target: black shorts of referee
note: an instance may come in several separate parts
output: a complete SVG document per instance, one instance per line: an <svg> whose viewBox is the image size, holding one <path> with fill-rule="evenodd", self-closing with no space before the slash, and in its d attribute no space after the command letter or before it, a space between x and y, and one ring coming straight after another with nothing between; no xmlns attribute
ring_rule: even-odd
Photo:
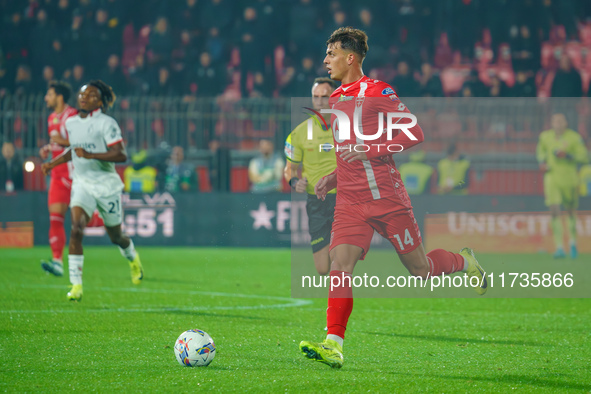
<svg viewBox="0 0 591 394"><path fill-rule="evenodd" d="M327 194L324 201L318 199L316 195L308 194L307 199L306 208L309 226L309 233L311 237L311 244L313 253L316 253L329 244L334 217L334 213L336 201L336 194L332 193L333 194Z"/></svg>

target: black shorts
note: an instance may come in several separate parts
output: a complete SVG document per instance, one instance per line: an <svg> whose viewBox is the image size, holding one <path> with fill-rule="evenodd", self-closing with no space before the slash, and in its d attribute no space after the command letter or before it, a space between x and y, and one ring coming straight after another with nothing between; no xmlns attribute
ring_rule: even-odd
<svg viewBox="0 0 591 394"><path fill-rule="evenodd" d="M336 201L336 194L327 194L324 201L318 199L316 195L308 194L306 206L307 216L308 214L309 231L313 253L315 253L329 244L333 220L334 222L334 213Z"/></svg>

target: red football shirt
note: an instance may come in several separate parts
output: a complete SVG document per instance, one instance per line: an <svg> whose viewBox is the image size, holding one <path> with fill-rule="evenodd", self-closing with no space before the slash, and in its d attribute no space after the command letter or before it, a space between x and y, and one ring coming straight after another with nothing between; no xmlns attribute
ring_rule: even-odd
<svg viewBox="0 0 591 394"><path fill-rule="evenodd" d="M74 108L66 105L65 109L60 113L53 112L48 118L48 133L50 137L53 135L60 135L63 139L68 139L68 135L65 126L65 121L70 117L75 115L79 112ZM69 177L69 172L68 163L64 163L64 164L57 166L52 170L51 175L54 176ZM65 148L56 143L50 143L51 150L53 159L64 152Z"/></svg>
<svg viewBox="0 0 591 394"><path fill-rule="evenodd" d="M418 124L407 129L417 140L412 140L407 134L397 129L393 130L392 139L388 139L387 130L387 113L410 113L389 84L365 76L355 82L338 87L331 96L330 103L333 110L339 110L345 113L350 121L349 138L339 139L339 123L336 115L332 114L331 121L337 156L337 204L352 204L386 198L397 200L405 208L411 208L411 203L406 192L399 172L396 168L392 155L401 148L406 149L423 141L423 132ZM367 152L368 160L359 160L349 163L341 159L340 155L349 149L349 145L363 144L359 149ZM365 140L357 136L354 131L354 118L359 123L358 132L364 135L376 135L379 129L379 113L382 113L383 132L376 140ZM409 124L411 119L400 117L392 118L392 123Z"/></svg>

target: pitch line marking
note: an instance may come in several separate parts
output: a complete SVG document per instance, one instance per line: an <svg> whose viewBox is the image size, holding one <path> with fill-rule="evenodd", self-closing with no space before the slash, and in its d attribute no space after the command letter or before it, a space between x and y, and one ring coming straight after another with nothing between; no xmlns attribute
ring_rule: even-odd
<svg viewBox="0 0 591 394"><path fill-rule="evenodd" d="M155 293L197 295L206 296L221 297L247 298L280 301L284 301L285 303L265 305L248 305L226 306L196 307L183 308L171 307L145 308L121 308L99 309L87 309L83 311L92 313L101 312L120 312L124 313L147 312L205 311L224 310L246 310L269 309L277 309L309 305L313 301L301 299L293 299L288 297L235 293L196 291L192 290L182 291L178 291L166 289L126 288L120 288L100 287L94 289L101 291L110 291L138 293ZM65 313L80 312L79 310L69 309L62 309L60 310L0 310L0 313ZM66 286L58 285L21 285L20 288L55 288L64 289Z"/></svg>

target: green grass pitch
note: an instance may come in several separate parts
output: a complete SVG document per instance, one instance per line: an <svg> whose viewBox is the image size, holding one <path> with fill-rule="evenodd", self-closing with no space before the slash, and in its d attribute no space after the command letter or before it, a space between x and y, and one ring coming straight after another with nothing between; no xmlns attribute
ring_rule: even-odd
<svg viewBox="0 0 591 394"><path fill-rule="evenodd" d="M47 246L26 250L0 249L0 391L31 392L97 391L102 392L191 392L202 389L211 391L292 392L509 392L591 392L591 301L582 299L356 299L345 344L345 364L342 370L333 370L324 365L307 360L299 353L298 344L303 339L324 339L326 299L299 300L290 298L290 250L260 249L139 248L145 269L145 282L136 288L130 283L128 266L115 247L85 247L84 296L80 304L66 301L68 279L46 276L38 262L50 252ZM210 366L203 368L180 367L173 355L173 346L178 334L193 327L207 331L215 340L218 354ZM478 256L484 266L491 255ZM590 260L590 256L580 256L581 263Z"/></svg>

